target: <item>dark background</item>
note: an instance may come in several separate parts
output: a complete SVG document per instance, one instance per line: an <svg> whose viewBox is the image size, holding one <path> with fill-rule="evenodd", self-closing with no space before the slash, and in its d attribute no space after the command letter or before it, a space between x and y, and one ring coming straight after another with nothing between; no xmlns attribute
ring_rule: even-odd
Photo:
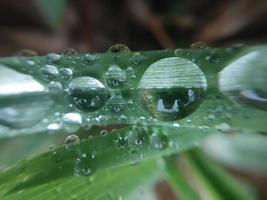
<svg viewBox="0 0 267 200"><path fill-rule="evenodd" d="M67 48L73 48L81 52L90 51L98 52L105 51L112 45L116 43L123 43L129 46L133 50L140 50L189 47L193 42L200 41L206 42L212 46L224 46L236 43L264 43L267 38L267 0L210 0L68 0L26 0L22 1L14 0L0 0L0 55L12 55L22 49L30 49L35 51L40 54L45 54L48 52L61 52Z"/></svg>

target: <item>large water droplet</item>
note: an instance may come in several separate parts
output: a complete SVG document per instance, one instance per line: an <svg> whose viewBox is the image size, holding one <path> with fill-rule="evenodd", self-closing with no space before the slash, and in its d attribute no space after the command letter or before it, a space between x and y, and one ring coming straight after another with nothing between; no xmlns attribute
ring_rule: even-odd
<svg viewBox="0 0 267 200"><path fill-rule="evenodd" d="M171 121L183 118L189 115L197 109L204 97L207 86L206 78L203 73L199 68L199 67L190 61L183 58L173 57L172 57L159 60L149 66L143 75L139 84L139 88L141 96L142 103L145 109L155 118L165 121Z"/></svg>
<svg viewBox="0 0 267 200"><path fill-rule="evenodd" d="M76 132L80 127L82 122L82 118L80 114L76 113L66 113L63 117L61 121L61 127L66 131L69 133Z"/></svg>
<svg viewBox="0 0 267 200"><path fill-rule="evenodd" d="M233 62L222 70L219 74L219 83L220 91L232 100L240 104L247 105L255 108L267 110L267 57L267 47L259 47L252 51L251 51Z"/></svg>
<svg viewBox="0 0 267 200"><path fill-rule="evenodd" d="M112 46L111 46L108 51L114 53L119 53L130 52L130 50L126 45L122 44L116 44Z"/></svg>
<svg viewBox="0 0 267 200"><path fill-rule="evenodd" d="M126 80L126 75L124 71L118 66L117 65L114 65L110 66L106 73L106 81L109 87L113 88L117 88L121 87L125 84Z"/></svg>
<svg viewBox="0 0 267 200"><path fill-rule="evenodd" d="M99 109L104 105L108 98L108 93L106 89L102 83L96 79L91 77L85 76L81 76L83 77L78 77L73 79L70 83L69 85L70 95L71 99L75 105L79 110L88 111L95 111Z"/></svg>
<svg viewBox="0 0 267 200"><path fill-rule="evenodd" d="M29 127L34 125L42 119L53 104L49 94L44 87L44 86L37 81L32 77L28 75L22 74L12 69L6 67L0 64L0 72L1 70L0 79L0 124L11 127L16 128L24 128Z"/></svg>
<svg viewBox="0 0 267 200"><path fill-rule="evenodd" d="M129 133L128 139L128 143L130 146L130 147L134 149L137 148L143 147L147 145L148 143L148 139L146 131L142 128L144 127L136 127L132 129Z"/></svg>

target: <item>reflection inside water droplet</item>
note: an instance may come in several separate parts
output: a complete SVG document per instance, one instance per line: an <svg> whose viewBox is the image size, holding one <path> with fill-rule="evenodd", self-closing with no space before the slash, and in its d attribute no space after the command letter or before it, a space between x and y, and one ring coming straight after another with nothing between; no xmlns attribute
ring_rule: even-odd
<svg viewBox="0 0 267 200"><path fill-rule="evenodd" d="M106 89L102 83L96 79L91 77L85 76L81 76L83 77L78 77L72 80L69 85L70 95L70 97L72 101L79 110L88 111L95 111L99 109L104 105L108 98L108 93Z"/></svg>
<svg viewBox="0 0 267 200"><path fill-rule="evenodd" d="M144 73L139 84L139 89L141 96L141 100L144 107L152 116L161 120L166 121L171 121L183 118L189 115L196 110L199 105L204 98L207 85L206 79L202 71L195 64L188 60L182 58L172 57L159 60L151 65Z"/></svg>

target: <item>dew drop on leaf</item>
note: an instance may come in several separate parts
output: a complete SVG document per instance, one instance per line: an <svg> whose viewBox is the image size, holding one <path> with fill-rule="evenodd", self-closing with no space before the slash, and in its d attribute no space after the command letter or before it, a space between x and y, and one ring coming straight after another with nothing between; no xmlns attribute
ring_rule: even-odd
<svg viewBox="0 0 267 200"><path fill-rule="evenodd" d="M48 61L49 62L54 63L58 62L61 58L62 57L58 54L54 53L49 53L49 55L48 53L46 57Z"/></svg>
<svg viewBox="0 0 267 200"><path fill-rule="evenodd" d="M154 131L150 137L150 145L156 149L162 150L162 149L166 148L168 144L168 140L167 136L162 133L155 133Z"/></svg>
<svg viewBox="0 0 267 200"><path fill-rule="evenodd" d="M86 76L82 76L82 77L73 78L69 85L70 97L71 100L74 104L77 109L90 112L95 111L99 109L104 105L108 98L108 93L105 87L101 82L94 78Z"/></svg>
<svg viewBox="0 0 267 200"><path fill-rule="evenodd" d="M41 74L43 79L48 81L55 80L59 75L59 73L57 67L53 65L44 65L40 70Z"/></svg>
<svg viewBox="0 0 267 200"><path fill-rule="evenodd" d="M126 75L125 73L119 66L115 65L111 65L108 69L106 73L106 81L109 87L114 88L120 88L124 86L126 81Z"/></svg>
<svg viewBox="0 0 267 200"><path fill-rule="evenodd" d="M153 117L163 121L174 121L186 117L196 110L204 98L207 87L206 79L203 73L197 65L186 59L175 57L161 59L150 65L141 78L139 85L139 89L143 106L150 114Z"/></svg>
<svg viewBox="0 0 267 200"><path fill-rule="evenodd" d="M60 68L59 70L60 78L63 80L67 81L71 80L73 75L73 71L71 69L67 68Z"/></svg>
<svg viewBox="0 0 267 200"><path fill-rule="evenodd" d="M76 132L80 127L82 122L82 118L80 114L78 113L65 113L67 114L63 115L61 122L61 128L63 128L66 132L71 133Z"/></svg>

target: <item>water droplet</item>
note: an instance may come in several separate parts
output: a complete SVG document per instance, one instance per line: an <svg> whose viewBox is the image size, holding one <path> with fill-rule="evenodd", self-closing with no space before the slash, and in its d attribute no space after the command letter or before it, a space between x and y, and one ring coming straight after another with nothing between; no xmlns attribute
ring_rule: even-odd
<svg viewBox="0 0 267 200"><path fill-rule="evenodd" d="M202 49L207 47L207 44L204 42L199 41L199 42L192 43L190 47L193 48L201 48Z"/></svg>
<svg viewBox="0 0 267 200"><path fill-rule="evenodd" d="M129 59L131 60L129 60L130 64L137 65L141 64L141 63L144 59L144 58L139 52L135 52L134 54L133 52L133 56Z"/></svg>
<svg viewBox="0 0 267 200"><path fill-rule="evenodd" d="M33 78L32 76L20 73L12 69L6 67L0 64L0 72L1 70L0 79L0 124L6 126L14 128L23 128L30 127L36 124L43 119L46 114L49 110L53 104L53 102L49 94L44 86Z"/></svg>
<svg viewBox="0 0 267 200"><path fill-rule="evenodd" d="M130 50L126 45L122 44L116 44L112 46L111 46L108 51L114 53L119 53L130 52Z"/></svg>
<svg viewBox="0 0 267 200"><path fill-rule="evenodd" d="M117 112L115 113L122 112L124 110L126 103L122 96L120 95L115 95L114 97L113 95L107 103L108 105L108 109L112 111L113 112Z"/></svg>
<svg viewBox="0 0 267 200"><path fill-rule="evenodd" d="M230 131L231 129L231 127L226 123L221 123L216 125L215 124L215 128L224 133L226 133Z"/></svg>
<svg viewBox="0 0 267 200"><path fill-rule="evenodd" d="M49 62L54 63L58 62L61 58L62 57L58 54L54 53L49 53L49 55L48 53L46 57Z"/></svg>
<svg viewBox="0 0 267 200"><path fill-rule="evenodd" d="M94 63L95 59L95 55L88 53L86 53L84 58L87 63L91 65L92 64Z"/></svg>
<svg viewBox="0 0 267 200"><path fill-rule="evenodd" d="M72 79L73 73L71 69L67 68L61 68L59 69L60 77L61 79L66 81L70 81Z"/></svg>
<svg viewBox="0 0 267 200"><path fill-rule="evenodd" d="M95 111L99 109L104 105L108 98L108 93L106 89L102 83L96 79L91 77L85 76L81 76L83 77L78 77L72 80L69 85L70 95L71 99L75 105L79 110L88 111L93 112L91 111Z"/></svg>
<svg viewBox="0 0 267 200"><path fill-rule="evenodd" d="M77 53L77 51L76 50L71 48L68 48L63 51L63 55L68 56L72 55L76 55Z"/></svg>
<svg viewBox="0 0 267 200"><path fill-rule="evenodd" d="M14 55L16 56L20 56L25 57L23 56L27 57L36 56L38 55L35 51L28 49L23 49L19 51Z"/></svg>
<svg viewBox="0 0 267 200"><path fill-rule="evenodd" d="M132 129L129 133L128 139L128 143L132 148L136 148L137 146L137 148L146 146L148 143L148 139L146 131L142 128L144 127L136 127Z"/></svg>
<svg viewBox="0 0 267 200"><path fill-rule="evenodd" d="M52 123L47 126L47 130L51 132L52 133L60 129L60 125L57 123Z"/></svg>
<svg viewBox="0 0 267 200"><path fill-rule="evenodd" d="M64 143L67 145L76 145L80 143L80 140L78 136L73 134L68 136L67 136Z"/></svg>
<svg viewBox="0 0 267 200"><path fill-rule="evenodd" d="M206 79L202 71L195 64L188 60L176 57L171 57L162 59L161 59L150 65L143 75L139 84L139 88L142 99L142 103L144 107L151 115L151 116L164 121L171 121L183 118L189 115L196 110L204 98L207 85Z"/></svg>
<svg viewBox="0 0 267 200"><path fill-rule="evenodd" d="M66 113L63 117L61 121L61 126L66 132L71 133L76 132L80 127L82 123L82 118L80 114L76 113Z"/></svg>
<svg viewBox="0 0 267 200"><path fill-rule="evenodd" d="M62 93L63 89L62 84L59 82L55 81L51 81L48 85L49 90L50 94L55 95L60 95Z"/></svg>
<svg viewBox="0 0 267 200"><path fill-rule="evenodd" d="M129 67L126 69L127 77L131 79L135 79L136 77L134 70L132 67Z"/></svg>
<svg viewBox="0 0 267 200"><path fill-rule="evenodd" d="M155 148L156 149L162 150L162 149L166 148L168 144L168 140L167 136L162 133L152 133L152 135L150 137L150 142L151 146Z"/></svg>
<svg viewBox="0 0 267 200"><path fill-rule="evenodd" d="M40 70L42 74L42 78L45 80L51 81L52 80L56 79L58 77L59 73L57 67L56 67L52 65L47 65L43 66Z"/></svg>
<svg viewBox="0 0 267 200"><path fill-rule="evenodd" d="M125 73L119 66L115 65L111 65L107 71L106 74L106 81L109 87L114 88L118 88L123 87L126 81L126 75Z"/></svg>
<svg viewBox="0 0 267 200"><path fill-rule="evenodd" d="M118 149L122 150L126 148L128 145L128 137L126 136L117 136L119 137L115 139L115 143Z"/></svg>
<svg viewBox="0 0 267 200"><path fill-rule="evenodd" d="M257 47L255 50L253 49L233 62L222 70L219 74L219 85L220 91L230 99L238 104L247 105L255 108L267 110L267 64L266 66L267 58L266 56L267 52L267 47Z"/></svg>

